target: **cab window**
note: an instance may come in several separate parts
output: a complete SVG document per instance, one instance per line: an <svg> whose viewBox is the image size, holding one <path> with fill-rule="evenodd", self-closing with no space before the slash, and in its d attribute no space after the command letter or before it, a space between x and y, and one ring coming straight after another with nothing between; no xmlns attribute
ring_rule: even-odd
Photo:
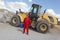
<svg viewBox="0 0 60 40"><path fill-rule="evenodd" d="M37 13L37 8L34 8L33 13L37 14L35 13Z"/></svg>

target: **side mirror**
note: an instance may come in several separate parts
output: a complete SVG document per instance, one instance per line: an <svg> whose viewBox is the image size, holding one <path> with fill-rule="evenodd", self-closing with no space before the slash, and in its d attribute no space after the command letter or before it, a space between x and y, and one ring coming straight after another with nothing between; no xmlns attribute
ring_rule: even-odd
<svg viewBox="0 0 60 40"><path fill-rule="evenodd" d="M18 11L16 11L16 14L18 14Z"/></svg>
<svg viewBox="0 0 60 40"><path fill-rule="evenodd" d="M19 13L21 13L21 9L19 9Z"/></svg>
<svg viewBox="0 0 60 40"><path fill-rule="evenodd" d="M46 10L45 8L44 13L46 13L47 8Z"/></svg>

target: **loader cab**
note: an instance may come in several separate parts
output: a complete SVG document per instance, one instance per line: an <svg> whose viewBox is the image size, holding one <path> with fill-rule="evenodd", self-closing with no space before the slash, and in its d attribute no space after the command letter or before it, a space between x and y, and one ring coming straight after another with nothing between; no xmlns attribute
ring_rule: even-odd
<svg viewBox="0 0 60 40"><path fill-rule="evenodd" d="M36 18L34 19L38 18L38 13L40 12L41 6L36 4L32 4L31 11L29 14L30 14L30 17L31 19Z"/></svg>

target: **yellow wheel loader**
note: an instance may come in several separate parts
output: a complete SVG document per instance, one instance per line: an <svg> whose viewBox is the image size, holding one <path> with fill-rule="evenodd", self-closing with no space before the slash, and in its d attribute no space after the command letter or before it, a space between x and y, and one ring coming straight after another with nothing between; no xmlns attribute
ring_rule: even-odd
<svg viewBox="0 0 60 40"><path fill-rule="evenodd" d="M37 31L43 33L47 33L48 32L50 28L52 28L59 23L58 22L58 21L56 17L45 13L46 10L45 9L44 13L39 13L41 8L41 5L36 4L32 4L31 11L29 12L29 16L31 20L31 25L29 25L33 28L36 28ZM19 26L21 22L22 24L23 22L25 17L26 18L27 17L27 13L21 12L19 13L18 13L12 17L11 21L11 25L15 26Z"/></svg>

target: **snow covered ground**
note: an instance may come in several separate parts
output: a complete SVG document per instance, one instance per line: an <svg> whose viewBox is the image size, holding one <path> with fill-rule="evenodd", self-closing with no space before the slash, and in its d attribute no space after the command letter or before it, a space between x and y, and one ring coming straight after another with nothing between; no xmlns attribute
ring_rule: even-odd
<svg viewBox="0 0 60 40"><path fill-rule="evenodd" d="M24 34L22 33L22 29L17 27L12 26L8 24L0 23L0 40L60 40L60 29L55 28L50 30L51 31L45 34L39 33L35 31L31 30L29 30L29 35Z"/></svg>

